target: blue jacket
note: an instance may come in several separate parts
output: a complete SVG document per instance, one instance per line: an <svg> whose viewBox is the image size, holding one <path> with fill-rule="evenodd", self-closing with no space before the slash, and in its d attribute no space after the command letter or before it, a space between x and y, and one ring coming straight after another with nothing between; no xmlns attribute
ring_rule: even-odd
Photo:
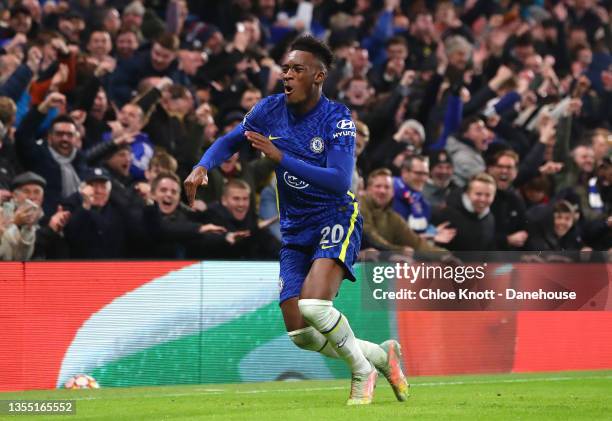
<svg viewBox="0 0 612 421"><path fill-rule="evenodd" d="M23 64L16 69L6 81L5 83L0 86L0 96L6 96L12 99L13 101L18 102L20 98L27 88L33 76L31 69Z"/></svg>

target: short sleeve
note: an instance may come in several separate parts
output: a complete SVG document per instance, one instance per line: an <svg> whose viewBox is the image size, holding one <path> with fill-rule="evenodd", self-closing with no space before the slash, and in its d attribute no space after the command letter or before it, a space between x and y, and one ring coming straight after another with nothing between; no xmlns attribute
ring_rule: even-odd
<svg viewBox="0 0 612 421"><path fill-rule="evenodd" d="M349 111L346 107L343 107L331 116L333 117L329 120L328 131L329 129L328 137L329 149L341 151L353 154L355 145L356 133L356 128Z"/></svg>
<svg viewBox="0 0 612 421"><path fill-rule="evenodd" d="M264 129L266 126L266 117L270 112L269 106L270 102L270 97L266 97L261 100L251 108L251 110L245 115L243 119L242 124L245 130L254 131L254 132L263 133Z"/></svg>

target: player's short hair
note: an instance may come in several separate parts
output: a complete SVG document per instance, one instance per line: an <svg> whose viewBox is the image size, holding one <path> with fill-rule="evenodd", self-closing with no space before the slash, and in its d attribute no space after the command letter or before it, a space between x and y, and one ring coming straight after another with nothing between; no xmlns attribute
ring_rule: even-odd
<svg viewBox="0 0 612 421"><path fill-rule="evenodd" d="M310 35L303 35L294 40L290 47L290 51L294 50L305 51L313 54L328 70L332 66L334 57L332 52L328 45Z"/></svg>
<svg viewBox="0 0 612 421"><path fill-rule="evenodd" d="M387 168L378 168L380 169L373 170L369 175L367 179L367 184L368 186L372 183L375 178L382 176L388 177L392 177L392 171Z"/></svg>
<svg viewBox="0 0 612 421"><path fill-rule="evenodd" d="M177 160L170 154L164 150L156 150L153 156L149 162L148 169L151 170L154 166L158 166L165 172L177 173L178 165Z"/></svg>
<svg viewBox="0 0 612 421"><path fill-rule="evenodd" d="M178 184L179 188L179 192L181 189L181 183L179 178L175 173L169 172L162 172L159 174L152 180L151 185L151 192L154 192L157 188L160 182L165 179L169 179L174 181Z"/></svg>
<svg viewBox="0 0 612 421"><path fill-rule="evenodd" d="M224 186L222 195L225 196L228 194L230 189L235 188L233 189L247 190L250 195L251 189L251 188L249 184L245 181L241 179L230 179Z"/></svg>
<svg viewBox="0 0 612 421"><path fill-rule="evenodd" d="M489 184L495 187L496 189L496 183L494 178L490 175L486 173L479 173L470 178L469 182L468 182L466 191L469 191L472 185L476 182L480 182L485 184Z"/></svg>

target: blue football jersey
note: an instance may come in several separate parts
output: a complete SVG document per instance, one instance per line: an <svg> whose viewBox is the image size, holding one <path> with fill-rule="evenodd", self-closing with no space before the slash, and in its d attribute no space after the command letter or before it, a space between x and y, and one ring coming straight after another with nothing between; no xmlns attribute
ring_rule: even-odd
<svg viewBox="0 0 612 421"><path fill-rule="evenodd" d="M422 193L413 189L399 177L393 177L394 196L392 204L392 208L404 218L412 230L418 233L423 233L427 230L431 216L431 210Z"/></svg>
<svg viewBox="0 0 612 421"><path fill-rule="evenodd" d="M257 132L269 138L279 150L308 164L321 167L327 167L327 153L331 150L337 150L353 156L354 152L356 132L349 109L344 105L331 101L323 96L313 110L304 115L295 115L288 109L284 93L267 97L258 103L245 117L242 124L246 130ZM311 231L322 221L332 220L338 212L353 208L354 195L348 191L344 194L335 194L314 186L300 179L279 165L276 169L279 208L281 229L284 243L295 244L310 244L320 234Z"/></svg>

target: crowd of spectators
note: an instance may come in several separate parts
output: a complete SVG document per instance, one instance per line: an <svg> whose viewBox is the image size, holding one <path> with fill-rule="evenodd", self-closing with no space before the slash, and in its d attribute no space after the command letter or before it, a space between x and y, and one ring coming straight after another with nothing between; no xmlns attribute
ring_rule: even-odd
<svg viewBox="0 0 612 421"><path fill-rule="evenodd" d="M608 0L450 0L228 0L223 2L200 0L137 1L115 0L0 0L0 258L4 260L55 259L185 258L277 259L280 242L273 164L244 142L244 147L209 175L209 185L200 189L193 209L186 205L181 182L216 138L232 129L261 98L282 91L281 64L291 41L304 32L327 41L337 57L323 88L325 96L345 104L351 109L357 130L353 184L364 218L363 254L386 252L409 256L416 252L483 250L609 250L612 246L612 135L612 3Z"/></svg>

